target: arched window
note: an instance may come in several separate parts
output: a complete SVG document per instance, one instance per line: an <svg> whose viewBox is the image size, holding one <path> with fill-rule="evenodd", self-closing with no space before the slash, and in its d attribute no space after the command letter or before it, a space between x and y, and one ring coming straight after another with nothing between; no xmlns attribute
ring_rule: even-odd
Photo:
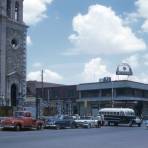
<svg viewBox="0 0 148 148"><path fill-rule="evenodd" d="M16 84L12 84L11 87L11 106L17 106L18 101L17 103L17 97L18 89Z"/></svg>
<svg viewBox="0 0 148 148"><path fill-rule="evenodd" d="M7 0L7 15L10 19L11 15L11 0Z"/></svg>
<svg viewBox="0 0 148 148"><path fill-rule="evenodd" d="M19 3L17 1L15 4L15 20L18 21L19 21Z"/></svg>

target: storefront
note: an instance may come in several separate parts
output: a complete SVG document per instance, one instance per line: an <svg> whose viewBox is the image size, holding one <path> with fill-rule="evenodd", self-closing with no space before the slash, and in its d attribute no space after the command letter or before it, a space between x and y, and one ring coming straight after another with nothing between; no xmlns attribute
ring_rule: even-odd
<svg viewBox="0 0 148 148"><path fill-rule="evenodd" d="M77 90L79 93L79 98L77 101L80 115L96 115L98 111L100 108L111 107L119 107L126 108L124 107L132 108L134 109L137 115L147 116L148 114L148 84L145 84L131 81L126 80L122 80L118 81L104 82L91 83L81 84L77 86Z"/></svg>

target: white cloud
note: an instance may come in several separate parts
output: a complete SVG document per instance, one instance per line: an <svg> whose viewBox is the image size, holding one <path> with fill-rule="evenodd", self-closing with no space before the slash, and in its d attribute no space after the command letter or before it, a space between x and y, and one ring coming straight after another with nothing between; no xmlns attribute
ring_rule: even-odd
<svg viewBox="0 0 148 148"><path fill-rule="evenodd" d="M24 0L24 20L27 25L32 25L37 23L43 19L47 17L46 13L48 5L52 3L51 2L54 0Z"/></svg>
<svg viewBox="0 0 148 148"><path fill-rule="evenodd" d="M124 63L128 63L131 67L132 68L137 68L139 66L140 62L140 58L138 54L134 54L136 55L133 55L127 58L122 61Z"/></svg>
<svg viewBox="0 0 148 148"><path fill-rule="evenodd" d="M32 41L30 36L27 36L27 43L28 47L30 45L32 45Z"/></svg>
<svg viewBox="0 0 148 148"><path fill-rule="evenodd" d="M43 65L39 62L37 62L33 64L33 67L36 68L41 68Z"/></svg>
<svg viewBox="0 0 148 148"><path fill-rule="evenodd" d="M148 1L146 0L137 0L135 3L135 5L138 7L138 11L141 16L148 19Z"/></svg>
<svg viewBox="0 0 148 148"><path fill-rule="evenodd" d="M142 30L145 32L148 32L148 19L147 19L142 26Z"/></svg>
<svg viewBox="0 0 148 148"><path fill-rule="evenodd" d="M144 83L148 84L148 79L147 75L148 75L147 73L142 73L137 76L132 76L131 80L142 83Z"/></svg>
<svg viewBox="0 0 148 148"><path fill-rule="evenodd" d="M61 75L55 72L48 69L45 69L44 72L43 77L44 75L44 81L47 82L55 82L53 83L57 82L60 82L63 78ZM34 80L41 81L41 71L36 71L28 73L27 78L29 80Z"/></svg>
<svg viewBox="0 0 148 148"><path fill-rule="evenodd" d="M148 66L148 54L146 54L142 57L144 65Z"/></svg>
<svg viewBox="0 0 148 148"><path fill-rule="evenodd" d="M148 0L137 0L135 3L136 7L137 5L138 10L137 10L139 15L143 18L145 19L145 21L143 25L142 26L142 30L146 32L148 32Z"/></svg>
<svg viewBox="0 0 148 148"><path fill-rule="evenodd" d="M148 72L141 72L137 74L139 75L134 75L129 77L127 76L122 75L118 76L114 73L116 72L112 72L108 70L108 66L104 63L102 59L98 57L99 58L94 58L89 61L85 64L83 72L81 74L81 82L85 83L90 82L98 82L100 78L107 77L111 77L113 81L116 80L128 80L135 81L143 83L148 83L148 76L147 78ZM138 55L135 55L131 56L130 60L128 61L138 61L135 59L139 59L142 58ZM140 63L136 63L138 64L134 66L140 66L138 65L142 63ZM148 55L147 56L148 58Z"/></svg>
<svg viewBox="0 0 148 148"><path fill-rule="evenodd" d="M107 76L111 75L110 74L107 69L106 65L103 63L102 59L98 57L98 58L91 59L88 63L85 64L83 74L82 72L82 77L85 82L88 82L97 81L101 78Z"/></svg>
<svg viewBox="0 0 148 148"><path fill-rule="evenodd" d="M143 40L135 36L135 35L129 27L124 25L125 24L123 20L118 16L115 13L110 7L107 7L99 5L94 5L89 7L89 9L88 13L84 15L80 14L77 15L73 20L73 28L75 32L75 33L69 36L69 38L71 42L74 46L76 52L88 53L88 54L113 53L111 54L120 53L130 53L138 51L141 51L146 49L146 45Z"/></svg>
<svg viewBox="0 0 148 148"><path fill-rule="evenodd" d="M124 19L124 24L127 25L133 24L138 22L139 17L140 17L138 13L136 12L131 13L127 13L125 12L123 17Z"/></svg>
<svg viewBox="0 0 148 148"><path fill-rule="evenodd" d="M140 69L144 69L145 67L143 66L148 66L148 54L143 54L145 55L141 54L143 55L138 54L132 55L127 58L121 61L124 63L128 63L131 67L133 69L134 68L136 70Z"/></svg>

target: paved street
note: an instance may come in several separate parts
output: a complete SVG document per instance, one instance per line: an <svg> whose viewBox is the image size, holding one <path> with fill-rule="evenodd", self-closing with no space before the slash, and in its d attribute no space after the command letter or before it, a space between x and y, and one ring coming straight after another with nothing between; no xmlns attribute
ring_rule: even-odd
<svg viewBox="0 0 148 148"><path fill-rule="evenodd" d="M19 132L11 131L0 131L0 147L7 148L50 148L100 148L147 148L148 146L148 130L147 130L143 127L140 128L136 127L104 127L100 129L93 128L95 129L73 129L57 130L53 130L31 131L23 131Z"/></svg>

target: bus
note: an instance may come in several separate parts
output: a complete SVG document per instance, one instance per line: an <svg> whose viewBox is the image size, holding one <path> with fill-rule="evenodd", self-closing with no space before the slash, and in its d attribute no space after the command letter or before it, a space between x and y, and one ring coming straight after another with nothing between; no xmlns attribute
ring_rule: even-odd
<svg viewBox="0 0 148 148"><path fill-rule="evenodd" d="M130 126L134 125L134 124L140 127L141 125L141 119L138 117L136 117L134 110L129 108L103 108L99 110L99 115L105 116L104 117L105 123L106 121L109 127L111 125L118 126L118 124L128 124Z"/></svg>

